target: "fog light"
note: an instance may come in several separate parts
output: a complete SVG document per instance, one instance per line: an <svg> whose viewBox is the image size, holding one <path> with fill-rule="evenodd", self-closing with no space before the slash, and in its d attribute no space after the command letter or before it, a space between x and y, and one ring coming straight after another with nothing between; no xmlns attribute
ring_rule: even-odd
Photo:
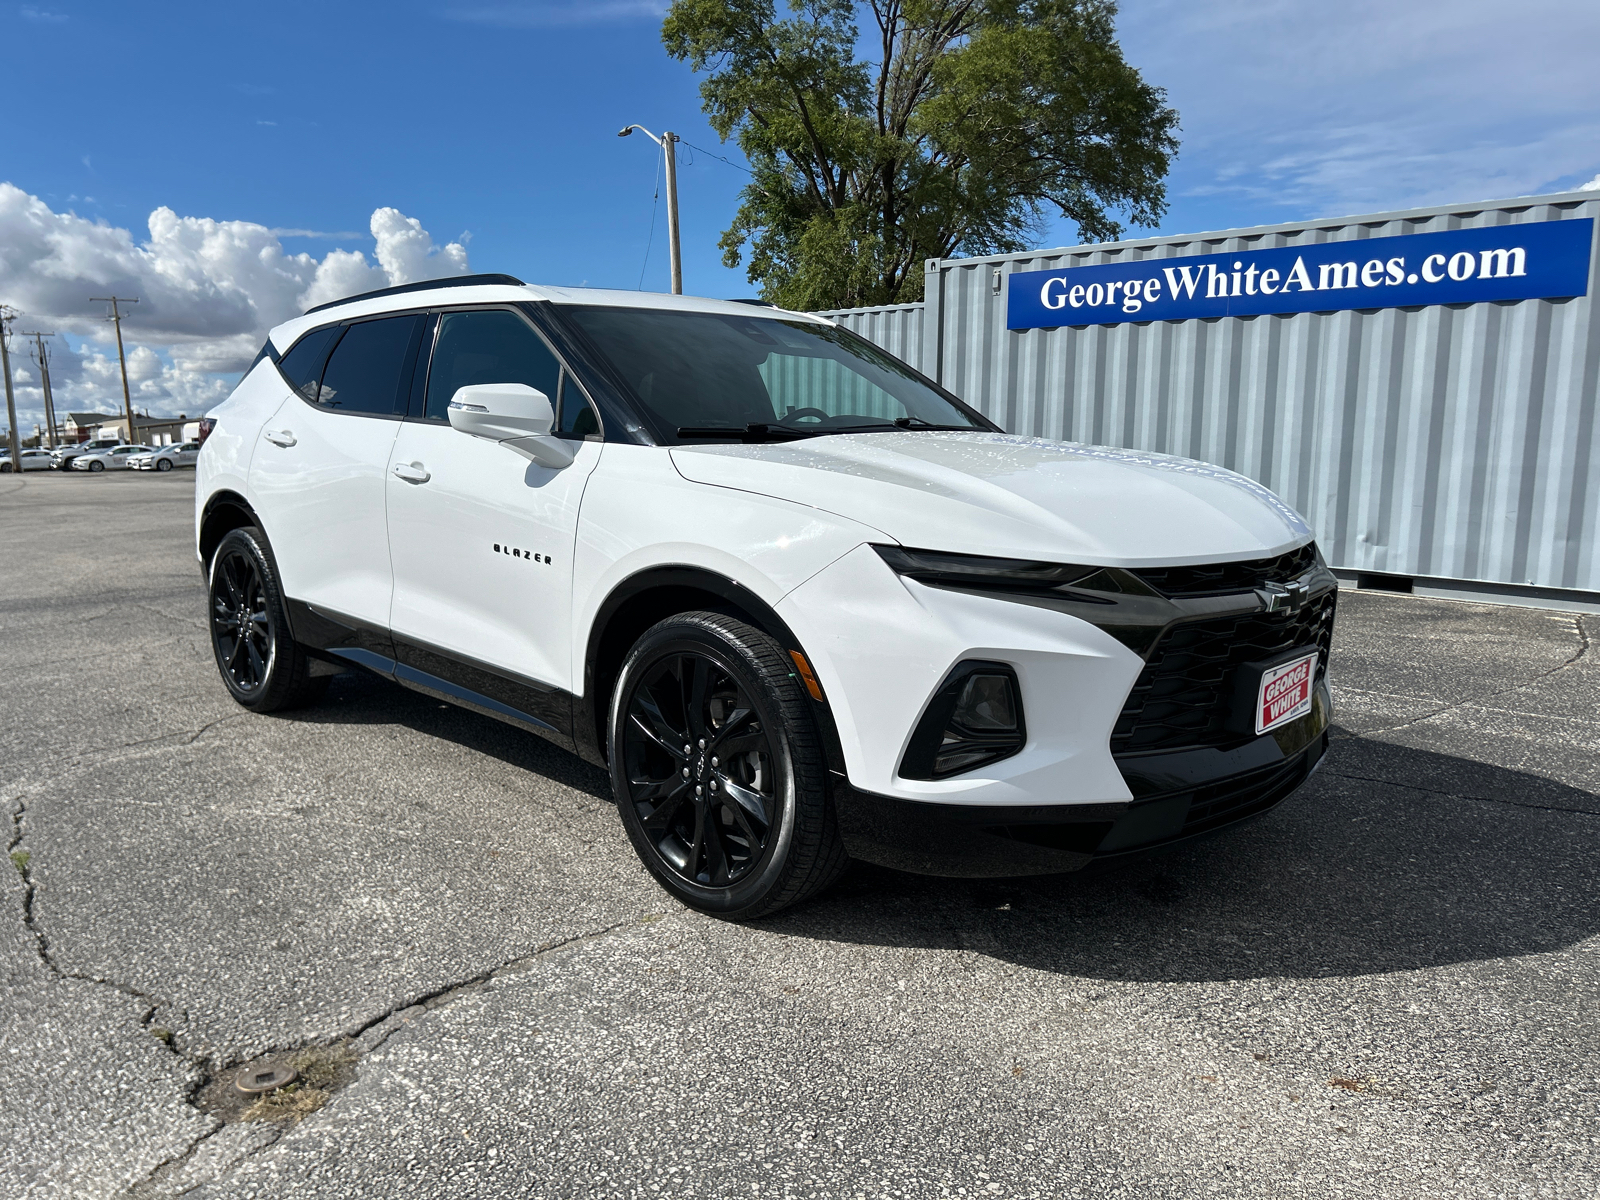
<svg viewBox="0 0 1600 1200"><path fill-rule="evenodd" d="M1018 683L1014 671L1007 664L970 661L959 664L939 687L914 731L900 770L901 777L913 779L937 779L975 769L1018 753L1026 741Z"/></svg>

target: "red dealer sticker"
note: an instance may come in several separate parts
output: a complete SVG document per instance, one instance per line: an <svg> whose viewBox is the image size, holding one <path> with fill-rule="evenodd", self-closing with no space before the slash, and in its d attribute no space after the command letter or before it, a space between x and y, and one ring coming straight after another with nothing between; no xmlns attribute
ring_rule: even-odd
<svg viewBox="0 0 1600 1200"><path fill-rule="evenodd" d="M1255 727L1258 736L1311 711L1313 682L1319 653L1313 653L1263 672L1256 708Z"/></svg>

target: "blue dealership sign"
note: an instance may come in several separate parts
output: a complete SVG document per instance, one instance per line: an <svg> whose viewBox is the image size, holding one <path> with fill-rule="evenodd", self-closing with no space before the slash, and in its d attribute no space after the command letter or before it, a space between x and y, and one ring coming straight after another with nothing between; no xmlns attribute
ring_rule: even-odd
<svg viewBox="0 0 1600 1200"><path fill-rule="evenodd" d="M1009 281L1007 327L1012 330L1135 322L1583 296L1587 290L1594 222L1593 218L1508 225L1213 254L1157 258L1011 274Z"/></svg>

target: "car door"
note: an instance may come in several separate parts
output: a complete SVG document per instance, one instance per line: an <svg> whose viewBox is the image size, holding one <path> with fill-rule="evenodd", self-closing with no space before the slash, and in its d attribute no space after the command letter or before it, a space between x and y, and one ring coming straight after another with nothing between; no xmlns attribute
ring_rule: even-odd
<svg viewBox="0 0 1600 1200"><path fill-rule="evenodd" d="M387 484L389 539L395 579L390 621L399 662L417 671L455 682L566 731L567 692L572 691L570 640L571 570L579 507L585 484L602 451L598 421L586 396L527 318L511 308L445 311L437 319L431 365L420 361L412 412L395 441ZM563 469L545 468L491 441L459 432L448 425L447 406L458 387L483 383L524 383L545 392L558 407L557 431L575 442L576 459Z"/></svg>
<svg viewBox="0 0 1600 1200"><path fill-rule="evenodd" d="M369 631L380 654L387 646L387 620L392 582L385 518L385 475L394 438L403 417L411 366L418 350L423 316L406 313L343 323L305 334L280 361L287 398L261 431L262 442L252 459L248 485L274 552L285 595L349 629Z"/></svg>

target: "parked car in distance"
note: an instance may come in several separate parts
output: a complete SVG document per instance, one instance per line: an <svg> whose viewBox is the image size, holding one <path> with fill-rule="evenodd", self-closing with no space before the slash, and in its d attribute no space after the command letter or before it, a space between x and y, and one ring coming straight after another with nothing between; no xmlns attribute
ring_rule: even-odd
<svg viewBox="0 0 1600 1200"><path fill-rule="evenodd" d="M200 447L199 442L187 442L157 448L150 452L129 456L128 469L139 470L169 471L177 467L195 467Z"/></svg>
<svg viewBox="0 0 1600 1200"><path fill-rule="evenodd" d="M22 471L47 470L52 468L52 452L45 449L27 449L20 452ZM10 454L6 452L0 462L0 473L11 473L14 467Z"/></svg>
<svg viewBox="0 0 1600 1200"><path fill-rule="evenodd" d="M78 456L102 452L122 444L118 437L102 437L79 443L58 447L52 454L52 466L56 469L68 469Z"/></svg>
<svg viewBox="0 0 1600 1200"><path fill-rule="evenodd" d="M93 453L80 455L73 459L71 466L73 470L101 471L127 469L131 456L151 451L155 448L137 444L123 444Z"/></svg>

